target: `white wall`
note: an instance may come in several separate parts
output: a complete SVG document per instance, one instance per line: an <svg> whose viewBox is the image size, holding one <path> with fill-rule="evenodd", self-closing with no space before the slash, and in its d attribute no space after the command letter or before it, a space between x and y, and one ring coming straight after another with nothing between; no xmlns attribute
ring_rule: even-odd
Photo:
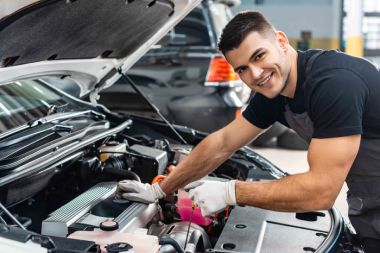
<svg viewBox="0 0 380 253"><path fill-rule="evenodd" d="M341 0L325 0L321 1L301 0L280 1L276 0L264 0L264 5L255 5L253 0L242 0L241 5L233 8L234 13L245 10L260 11L269 19L276 28L276 29L284 31L289 37L299 37L301 31L306 30L306 31L311 30L314 38L335 38L339 37L340 21L340 8Z"/></svg>

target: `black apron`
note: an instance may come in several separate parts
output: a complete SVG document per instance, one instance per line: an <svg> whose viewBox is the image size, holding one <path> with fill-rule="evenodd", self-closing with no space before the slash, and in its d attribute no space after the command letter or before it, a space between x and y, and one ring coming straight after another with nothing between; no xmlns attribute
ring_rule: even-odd
<svg viewBox="0 0 380 253"><path fill-rule="evenodd" d="M285 103L285 109L284 116L290 128L297 132L300 136L302 138L308 143L311 141L314 129L313 127L313 123L306 111L300 114L293 113L290 109L289 105ZM302 86L302 88L304 91L306 83L311 79L309 74L311 70L313 64L316 58L323 54L326 51L319 51L311 56L308 61L306 56L303 63L306 67L305 74L306 78Z"/></svg>
<svg viewBox="0 0 380 253"><path fill-rule="evenodd" d="M352 223L358 234L363 238L369 238L380 239L380 150L380 139L368 139L362 138L358 154L351 168L348 176L346 180L349 190L347 193L347 200L349 207L349 216ZM286 103L284 115L289 127L295 131L309 144L313 134L313 123L306 111L305 113L297 114L292 112ZM303 90L306 84L310 79L310 72L315 59L326 51L318 51L307 60L307 56L303 63L306 68L305 73L306 79L302 85Z"/></svg>

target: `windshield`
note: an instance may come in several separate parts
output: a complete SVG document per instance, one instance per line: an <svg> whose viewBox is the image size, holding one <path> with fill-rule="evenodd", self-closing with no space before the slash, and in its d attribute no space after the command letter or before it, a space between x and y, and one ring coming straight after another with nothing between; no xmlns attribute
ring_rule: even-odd
<svg viewBox="0 0 380 253"><path fill-rule="evenodd" d="M2 133L13 128L24 124L28 122L58 111L62 107L67 105L69 103L60 94L37 80L24 80L13 82L0 85L0 132Z"/></svg>

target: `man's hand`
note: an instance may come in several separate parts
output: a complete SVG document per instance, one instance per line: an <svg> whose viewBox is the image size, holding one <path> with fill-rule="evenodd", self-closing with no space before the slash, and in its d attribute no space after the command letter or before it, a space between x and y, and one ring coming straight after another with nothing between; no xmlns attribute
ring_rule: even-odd
<svg viewBox="0 0 380 253"><path fill-rule="evenodd" d="M158 183L156 183L152 185L146 183L146 184L133 180L123 180L118 183L118 190L121 197L129 200L141 202L146 203L148 204L153 203L157 200L165 197L166 195L162 190Z"/></svg>
<svg viewBox="0 0 380 253"><path fill-rule="evenodd" d="M226 182L212 181L206 181L201 185L191 190L190 191L189 196L196 204L201 210L203 216L209 216L222 210L227 206L232 205L236 205L235 184L236 180Z"/></svg>
<svg viewBox="0 0 380 253"><path fill-rule="evenodd" d="M188 192L193 189L200 186L206 182L207 181L203 179L199 179L199 180L194 181L190 183L183 187L183 189L187 192Z"/></svg>

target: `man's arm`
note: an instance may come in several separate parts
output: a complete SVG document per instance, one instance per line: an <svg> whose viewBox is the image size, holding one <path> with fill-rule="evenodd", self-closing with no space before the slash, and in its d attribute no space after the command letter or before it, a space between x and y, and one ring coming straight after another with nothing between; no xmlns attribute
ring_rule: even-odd
<svg viewBox="0 0 380 253"><path fill-rule="evenodd" d="M168 177L159 184L165 193L170 193L192 181L199 179L208 174L215 169L221 164L235 151L239 148L247 144L259 135L264 130L250 124L243 116L239 116L235 120L225 127L211 134L198 144L186 159L179 164L174 171L170 173Z"/></svg>
<svg viewBox="0 0 380 253"><path fill-rule="evenodd" d="M322 210L331 208L340 191L359 149L361 137L360 135L352 135L343 137L320 139L312 139L308 152L308 160L310 168L308 172L288 176L279 180L268 182L242 182L238 181L236 184L236 198L238 204L250 205L266 209L280 211L297 212L317 210Z"/></svg>

